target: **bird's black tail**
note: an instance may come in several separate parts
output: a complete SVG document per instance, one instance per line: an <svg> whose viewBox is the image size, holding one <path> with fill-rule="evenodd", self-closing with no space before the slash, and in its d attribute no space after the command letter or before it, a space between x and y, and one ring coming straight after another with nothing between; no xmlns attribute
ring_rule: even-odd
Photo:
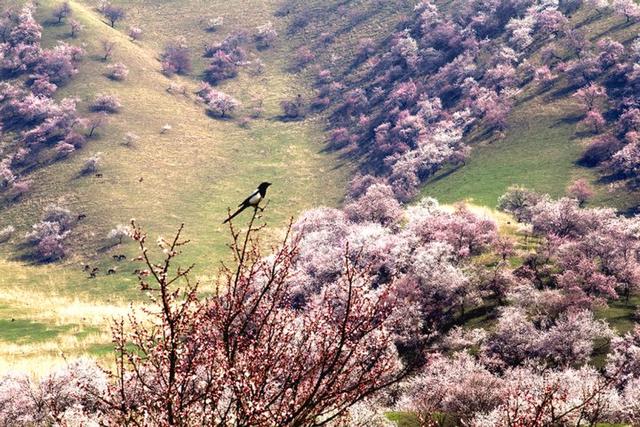
<svg viewBox="0 0 640 427"><path fill-rule="evenodd" d="M225 220L224 219L223 224L227 223L228 222L232 219L234 218L242 212L248 206L243 206L239 209Z"/></svg>

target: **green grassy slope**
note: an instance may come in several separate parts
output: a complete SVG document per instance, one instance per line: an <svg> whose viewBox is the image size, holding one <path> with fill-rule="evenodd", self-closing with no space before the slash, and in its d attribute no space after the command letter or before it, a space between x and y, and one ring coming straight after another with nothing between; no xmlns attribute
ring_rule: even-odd
<svg viewBox="0 0 640 427"><path fill-rule="evenodd" d="M580 141L574 138L575 126L573 119L579 113L571 101L563 99L548 102L542 97L535 97L516 107L509 119L509 128L504 139L481 138L466 166L456 169L448 168L443 170L427 182L422 193L448 203L466 199L485 206L495 206L498 197L503 194L510 185L519 184L556 197L564 194L565 187L571 180L584 177L593 182L597 180L597 172L574 164L581 154L582 148Z"/></svg>
<svg viewBox="0 0 640 427"><path fill-rule="evenodd" d="M126 223L133 217L149 231L151 243L159 235L170 235L182 221L187 224L185 236L191 240L182 263L197 262L196 274L205 280L216 272L217 261L226 254L227 231L221 224L228 206L234 206L263 179L272 181L269 210L264 215L273 235L301 210L322 204L338 205L350 167L331 156L321 153L324 138L320 119L283 123L274 117L280 114L279 102L306 90L300 77L284 72L288 39L282 38L275 50L257 53L266 65L266 72L257 78L242 72L239 78L224 84L221 89L234 95L248 108L254 97L264 97L265 115L244 130L233 120L221 121L208 118L192 94L202 62L197 60L194 76L169 79L160 73L157 58L164 41L181 34L193 40L194 47L206 38L221 38L234 28L233 22L249 30L271 19L276 1L251 3L240 1L209 1L205 12L224 16L227 23L218 34L210 35L201 30L202 2L166 2L164 7L156 2L125 2L131 18L114 29L104 23L91 2L71 1L75 17L87 27L77 40L68 39L68 26L45 25L43 44L50 47L59 39L84 44L87 54L77 77L58 95L78 97L83 112L96 93L112 93L121 99L123 108L97 138L66 160L33 173L33 192L20 203L1 207L0 228L11 223L19 230L10 244L0 246L0 321L12 327L0 328L0 372L17 366L44 369L48 363L62 362L58 353L73 354L86 351L101 354L108 339L107 318L125 313L129 300L139 298L131 271L138 266L128 262L117 263L118 274L107 277L103 273L115 264L110 255L121 252L131 257L136 253L133 245L111 248L106 244L105 235L116 223ZM74 255L57 265L33 266L14 258L22 235L37 221L45 205L54 201L88 217L75 228L69 242ZM98 58L102 39L117 41L115 53L109 63L122 62L131 69L125 82L113 82L103 75L108 64ZM102 178L77 176L85 158L99 151L103 156ZM125 34L129 24L139 25L147 32L143 41L132 43ZM101 268L102 273L96 280L88 280L79 265L86 261ZM189 87L189 96L169 94L166 90L172 80ZM42 1L37 16L41 23L48 19L53 1ZM121 145L123 135L131 130L141 137L132 148ZM173 126L170 132L159 134L164 123Z"/></svg>
<svg viewBox="0 0 640 427"><path fill-rule="evenodd" d="M571 83L561 78L556 85L542 94L531 82L516 98L516 104L509 119L509 126L505 138L499 140L492 136L470 135L469 141L475 147L467 166L455 170L445 169L434 177L424 186L422 194L437 198L446 204L461 200L471 200L475 203L491 207L495 206L497 199L510 185L519 184L556 197L562 196L568 184L576 178L586 178L596 186L598 193L591 204L613 206L625 210L638 204L639 195L630 193L625 189L613 189L599 181L599 171L578 166L576 162L592 136L577 128L576 122L582 119L577 104L564 90ZM602 37L610 37L627 44L638 35L638 25L621 25L625 19L606 14L598 18L594 12L584 7L571 17L572 26L582 29L594 43ZM535 64L539 51L533 53L532 58Z"/></svg>

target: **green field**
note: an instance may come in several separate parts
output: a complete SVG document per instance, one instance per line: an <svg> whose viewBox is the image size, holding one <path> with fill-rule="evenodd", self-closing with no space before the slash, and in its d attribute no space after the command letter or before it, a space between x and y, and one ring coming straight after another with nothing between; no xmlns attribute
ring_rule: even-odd
<svg viewBox="0 0 640 427"><path fill-rule="evenodd" d="M577 166L573 163L579 158L582 148L581 143L573 138L575 126L570 120L575 108L568 100L559 100L550 104L537 97L516 107L509 120L510 126L504 139L481 139L466 166L456 169L446 168L431 179L423 189L422 194L437 198L445 203L467 200L486 206L495 206L499 196L503 194L509 186L516 184L525 186L556 197L563 195L564 189L571 180L580 177L586 177L592 182L598 178L595 171Z"/></svg>

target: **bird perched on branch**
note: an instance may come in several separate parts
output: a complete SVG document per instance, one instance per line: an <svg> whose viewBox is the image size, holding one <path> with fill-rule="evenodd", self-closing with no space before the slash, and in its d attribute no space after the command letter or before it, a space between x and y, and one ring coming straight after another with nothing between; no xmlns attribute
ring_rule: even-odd
<svg viewBox="0 0 640 427"><path fill-rule="evenodd" d="M253 207L254 209L258 209L260 202L265 198L267 189L272 183L266 182L262 182L255 191L240 204L237 206L240 208L222 223L226 223L238 215L244 210L249 207Z"/></svg>

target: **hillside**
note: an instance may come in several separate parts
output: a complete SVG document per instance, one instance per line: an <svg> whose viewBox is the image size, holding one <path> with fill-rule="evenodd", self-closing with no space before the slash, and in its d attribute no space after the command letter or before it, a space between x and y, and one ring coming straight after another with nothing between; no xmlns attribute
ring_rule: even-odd
<svg viewBox="0 0 640 427"><path fill-rule="evenodd" d="M486 206L494 206L497 199L511 185L515 183L555 196L561 196L572 180L585 177L599 190L592 203L596 205L613 206L623 211L636 209L638 202L638 194L624 187L614 186L596 169L580 166L579 161L581 155L593 137L576 126L581 114L577 100L571 97L571 80L561 79L542 93L533 82L524 88L522 93L517 97L516 105L509 118L509 125L504 139L471 136L473 145L478 147L472 154L466 167L455 170L447 169L432 178L423 189L423 194L435 197L445 202L467 199ZM599 15L585 6L571 16L570 21L572 27L582 30L593 44L608 36L629 47L639 31L637 25L621 25L621 18L611 14Z"/></svg>
<svg viewBox="0 0 640 427"><path fill-rule="evenodd" d="M573 425L626 426L640 423L640 147L640 5L633 0L332 0L68 0L7 0L0 5L0 185L0 424L30 427L51 425L386 426L390 425L526 427ZM249 208L227 226L223 221L258 183L271 182L265 199L246 198Z"/></svg>
<svg viewBox="0 0 640 427"><path fill-rule="evenodd" d="M265 175L281 184L273 187L268 223L281 224L301 210L322 204L337 205L344 195L345 179L357 159L346 153L326 154L326 115L310 114L304 121L279 121L280 102L301 93L311 100L312 84L320 67L330 67L334 75L342 75L347 85L357 83L359 66L353 64L360 40L368 38L383 44L412 12L413 2L380 3L270 2L251 9L249 15L241 4L213 3L203 15L194 1L170 2L161 7L151 2L120 2L127 9L127 19L112 29L91 2L71 2L75 17L86 27L77 39L70 39L68 25L55 25L50 18L55 2L41 2L36 18L44 24L43 46L48 47L63 39L84 46L87 54L72 82L58 91L56 97L76 96L84 113L96 93L117 94L124 107L93 140L66 160L38 169L28 177L34 181L32 193L18 203L4 203L2 225L14 224L18 236L28 230L48 204L55 202L87 217L70 236L71 256L61 263L46 266L28 265L15 256L16 244L0 246L6 258L1 267L4 288L20 296L28 289L31 301L48 301L47 306L67 308L66 297L79 306L100 304L106 312L121 311L120 305L137 296L129 263L115 264L110 255L123 252L133 256L133 248L110 248L106 236L110 229L133 218L157 234L169 233L182 221L194 242L185 261L199 263L224 254L225 232L219 221L228 207ZM556 196L563 194L570 180L586 176L599 190L592 203L631 208L635 198L623 188L612 193L598 181L598 171L575 165L589 136L576 130L577 105L565 89L568 83L562 79L542 93L531 82L518 96L503 139L481 129L464 137L473 149L464 167L447 167L428 180L421 192L450 204L462 199L493 208L498 196L515 183ZM221 89L237 97L248 111L258 98L263 100L264 115L245 128L238 125L243 112L230 121L209 118L193 93L208 60L201 55L204 46L242 28L249 31L271 20L281 36L270 50L249 50L250 58L260 58L266 69L258 78L244 68L239 77L222 83ZM47 325L56 325L57 331L85 330L86 309L62 322L56 315L38 313L41 303L19 303L7 296L3 317L24 323L7 328L7 339L27 341L42 336L64 338L64 334L50 332ZM618 26L619 18L611 14L595 19L585 6L571 17L571 23L592 35L593 42L604 34L628 42L636 26ZM195 69L187 76L166 77L160 71L159 55L165 45L179 37L187 39ZM290 71L292 57L301 47L311 46L318 56L312 65L295 74ZM76 176L86 158L99 151L104 161L101 178ZM120 61L131 69L127 80L119 82L105 78L106 67ZM86 262L104 271L116 266L120 273L109 277L102 274L90 281L80 267ZM108 62L100 60L101 40L116 41L115 52ZM225 24L214 32L205 31L207 20L223 15ZM130 26L144 27L141 41L131 41L126 32ZM126 132L133 132L141 138L130 148L121 143ZM168 93L170 83L187 86L186 95ZM165 123L173 126L171 132L159 133ZM214 272L199 270L203 277ZM329 44L322 40L331 34Z"/></svg>
<svg viewBox="0 0 640 427"><path fill-rule="evenodd" d="M604 164L587 167L579 160L590 144L602 136L617 133L615 120L621 115L625 66L633 66L633 55L618 64L605 64L582 83L576 70L590 61L595 64L605 48L625 49L631 53L638 29L636 20L627 20L619 9L594 9L591 3L561 2L562 17L549 14L549 26L536 35L529 18L514 17L511 29L450 28L469 18L467 9L483 8L473 2L433 2L444 15L452 14L451 22L422 23L431 26L433 41L420 32L412 5L399 1L389 10L385 6L354 2L347 4L287 4L293 17L289 19L292 34L309 34L311 42L301 46L310 46L316 57L306 69L307 78L315 80L316 98L311 102L332 114L332 145L348 157L359 159L362 173L393 181L390 165L379 166L371 156L376 149L377 126L389 122L397 128L410 125L394 123L393 96L415 82L420 93L426 87L437 91L438 82L442 85L443 99L454 94L447 112L461 114L466 104L479 111L471 132L465 130L457 144L471 148L463 168L458 159L445 160L417 172L417 180L423 183L421 194L435 197L447 203L468 200L493 208L498 198L511 185L517 184L559 197L573 181L584 178L597 190L592 205L613 206L623 211L633 211L638 202L634 182L624 182ZM420 71L396 58L413 40L400 47L400 41L408 33L420 43L419 36L426 40L418 49L430 49L442 56L449 36L452 45L464 40L471 45L469 58L454 57L442 61L447 67L429 69L429 55L418 55ZM605 127L594 134L581 122L585 113L574 94L586 84L605 86L612 97L604 103ZM492 92L463 97L446 91L468 76L479 82L483 90ZM551 73L550 80L542 85L534 73L548 65L555 71L555 66L566 66L570 72ZM519 49L515 40L519 25L526 29L533 42ZM479 46L473 32L488 31L486 46ZM384 162L394 164L403 153L383 153ZM416 99L403 106L411 114L416 114ZM627 80L627 97L633 98L632 80ZM326 16L336 11L340 18L329 21ZM440 131L435 125L424 132L434 134ZM494 117L488 118L485 108L493 108ZM510 49L509 53L497 53L499 49ZM332 77L321 75L329 69ZM497 96L498 102L485 96ZM465 65L473 71L462 71Z"/></svg>
<svg viewBox="0 0 640 427"><path fill-rule="evenodd" d="M48 24L54 2L40 2L36 18L44 23L43 46L53 46L58 39L84 46L87 53L79 68L79 74L55 96L79 98L81 111L86 112L88 103L99 93L117 94L124 108L99 132L99 137L65 160L38 169L28 176L33 180L32 192L17 203L3 203L1 228L10 224L18 229L12 244L1 245L0 281L3 291L1 316L7 324L0 338L13 345L2 355L4 371L14 364L46 367L24 357L46 358L93 348L100 350L110 339L102 334L109 316L125 309L130 298L137 296L132 263L115 263L110 255L124 253L130 258L136 254L132 246L110 248L106 236L113 227L134 218L156 235L172 233L180 223L188 224L186 234L194 243L187 254L189 262L200 263L226 254L227 232L221 223L230 208L261 180L269 179L275 184L270 194L271 209L264 220L274 224L283 224L302 210L320 204L335 205L341 200L348 164L322 152L323 137L320 119L285 122L278 120L280 101L306 89L296 76L285 72L287 46L284 41L271 51L257 52L265 63L265 72L257 78L244 73L224 87L250 109L253 98L264 99L264 116L242 129L235 120L222 121L209 118L192 93L198 83L200 48L204 40L222 38L238 26L242 14L242 27L248 30L271 19L276 5L264 2L247 17L243 7L230 7L228 2L210 5L211 16L224 15L227 23L216 35L204 32L201 14L194 5L183 1L184 9L168 22L155 4L142 2L133 9L127 1L131 15L126 22L112 30L90 2L70 2L75 16L86 27L76 40L68 38L69 26ZM45 206L55 201L75 213L86 215L69 238L71 258L44 267L19 260L25 251L18 252L20 239L40 217ZM165 42L179 35L194 39L192 54L197 63L192 76L167 78L160 73L159 53ZM103 154L102 178L77 176L86 158L98 152ZM125 82L112 81L105 76L107 64L122 62L131 70ZM135 13L145 15L145 37L133 43L126 34L129 25L136 23ZM113 57L106 63L99 59L102 39L117 42ZM81 267L86 262L102 270L96 279L88 280ZM171 82L187 86L186 96L166 92ZM125 133L134 132L140 138L131 148L122 144ZM104 275L111 266L119 269L115 276ZM159 133L165 123L172 126L171 132ZM200 270L202 276L216 272Z"/></svg>

